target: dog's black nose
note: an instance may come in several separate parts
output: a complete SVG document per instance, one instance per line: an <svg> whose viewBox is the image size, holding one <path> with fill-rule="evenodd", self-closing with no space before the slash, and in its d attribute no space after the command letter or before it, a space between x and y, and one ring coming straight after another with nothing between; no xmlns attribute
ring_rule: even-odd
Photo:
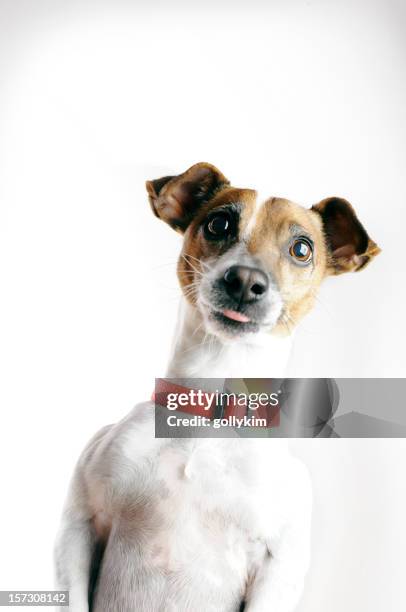
<svg viewBox="0 0 406 612"><path fill-rule="evenodd" d="M236 265L228 268L223 277L223 284L228 295L239 303L247 303L261 299L267 292L269 285L268 277L264 272L257 268Z"/></svg>

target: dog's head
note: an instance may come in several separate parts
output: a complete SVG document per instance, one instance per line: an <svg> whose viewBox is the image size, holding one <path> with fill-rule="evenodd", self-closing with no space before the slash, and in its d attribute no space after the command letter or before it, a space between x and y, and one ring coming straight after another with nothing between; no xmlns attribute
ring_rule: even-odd
<svg viewBox="0 0 406 612"><path fill-rule="evenodd" d="M165 177L145 183L154 214L184 235L183 249L178 264L178 276L186 299L201 311L208 331L222 338L233 338L262 331L287 332L311 309L320 284L326 276L363 269L381 250L371 239L357 217L351 204L342 198L330 197L307 209L285 199L272 197L263 202L258 200L256 191L232 187L224 175L215 167L207 163L197 163L181 175Z"/></svg>

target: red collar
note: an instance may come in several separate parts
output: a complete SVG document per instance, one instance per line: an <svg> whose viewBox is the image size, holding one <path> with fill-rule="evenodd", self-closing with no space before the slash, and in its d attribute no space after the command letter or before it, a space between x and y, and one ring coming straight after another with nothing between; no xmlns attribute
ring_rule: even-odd
<svg viewBox="0 0 406 612"><path fill-rule="evenodd" d="M221 418L235 417L240 418L247 416L248 411L247 404L237 403L231 399L226 406L218 405L211 405L207 400L207 396L203 394L202 400L199 404L188 402L178 407L175 412L190 414L194 416L200 416L205 417L211 420ZM155 381L155 390L152 395L151 400L157 405L167 408L169 394L182 394L190 400L191 396L191 390L197 392L198 390L175 384L166 379L158 378ZM279 425L279 417L280 415L278 407L260 407L255 412L255 416L259 418L266 419L267 427L274 427Z"/></svg>

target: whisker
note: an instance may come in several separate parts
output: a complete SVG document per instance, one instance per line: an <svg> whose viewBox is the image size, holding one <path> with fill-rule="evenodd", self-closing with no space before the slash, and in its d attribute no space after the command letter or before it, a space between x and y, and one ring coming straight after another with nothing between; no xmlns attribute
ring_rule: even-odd
<svg viewBox="0 0 406 612"><path fill-rule="evenodd" d="M202 321L196 328L193 333L192 336L192 337L203 327L204 323L204 321Z"/></svg>
<svg viewBox="0 0 406 612"><path fill-rule="evenodd" d="M186 255L182 254L182 257L186 262L195 272L196 273L201 275L202 277L203 275L203 274L200 269L199 271L190 261L189 262Z"/></svg>
<svg viewBox="0 0 406 612"><path fill-rule="evenodd" d="M210 270L211 268L208 263L193 256L189 254L185 253L184 256L185 256L196 261L201 265L205 267Z"/></svg>

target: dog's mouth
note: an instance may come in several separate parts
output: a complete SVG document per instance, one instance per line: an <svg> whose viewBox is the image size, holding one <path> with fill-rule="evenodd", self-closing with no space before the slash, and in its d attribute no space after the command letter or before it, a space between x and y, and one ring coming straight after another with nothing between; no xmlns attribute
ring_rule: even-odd
<svg viewBox="0 0 406 612"><path fill-rule="evenodd" d="M214 282L204 278L199 287L197 298L197 305L205 321L206 330L210 333L226 340L235 340L239 338L264 332L271 332L282 310L282 302L279 292L272 288L264 298L248 300L234 298L226 293L221 285L215 280Z"/></svg>
<svg viewBox="0 0 406 612"><path fill-rule="evenodd" d="M209 316L209 320L217 326L221 331L227 335L235 336L247 333L255 333L259 331L260 327L260 323L251 317L239 311L227 308L222 310L211 310Z"/></svg>
<svg viewBox="0 0 406 612"><path fill-rule="evenodd" d="M221 314L225 318L236 322L243 323L247 323L251 322L252 319L243 313L235 310L229 309L224 309Z"/></svg>

